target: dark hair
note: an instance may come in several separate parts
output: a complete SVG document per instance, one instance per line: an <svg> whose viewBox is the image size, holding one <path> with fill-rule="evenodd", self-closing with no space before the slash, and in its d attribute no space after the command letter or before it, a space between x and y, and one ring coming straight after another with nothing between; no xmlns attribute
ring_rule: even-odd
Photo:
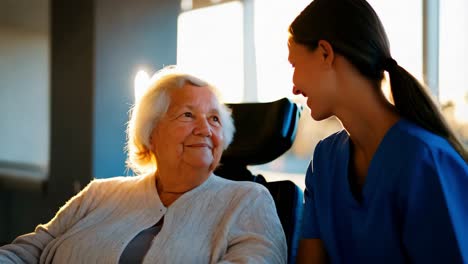
<svg viewBox="0 0 468 264"><path fill-rule="evenodd" d="M326 40L331 44L335 52L347 58L358 70L362 74L374 83L375 87L380 89L383 77L386 70L390 77L390 84L395 107L401 116L438 135L447 139L464 160L468 161L468 155L463 145L450 128L436 105L422 84L395 61L390 54L390 45L384 28L378 16L369 4L364 0L315 0L308 5L296 18L289 27L289 32L294 42L303 45L312 51L317 48L319 40Z"/></svg>

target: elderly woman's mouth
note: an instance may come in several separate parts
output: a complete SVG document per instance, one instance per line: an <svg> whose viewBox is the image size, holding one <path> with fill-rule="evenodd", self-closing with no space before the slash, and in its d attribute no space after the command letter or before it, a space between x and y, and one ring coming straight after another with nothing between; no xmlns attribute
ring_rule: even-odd
<svg viewBox="0 0 468 264"><path fill-rule="evenodd" d="M199 148L204 148L204 147L212 149L210 148L212 148L210 144L204 143L197 143L193 144L189 144L185 145L186 147Z"/></svg>

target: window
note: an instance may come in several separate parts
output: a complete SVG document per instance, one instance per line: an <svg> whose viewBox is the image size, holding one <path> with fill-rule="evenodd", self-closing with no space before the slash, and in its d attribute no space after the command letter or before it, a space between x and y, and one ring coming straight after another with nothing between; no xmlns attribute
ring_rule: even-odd
<svg viewBox="0 0 468 264"><path fill-rule="evenodd" d="M212 82L218 87L224 97L224 101L233 103L242 102L244 95L243 89L244 83L243 66L243 7L241 2L236 1L226 3L197 9L185 12L180 15L178 20L177 63L187 70Z"/></svg>
<svg viewBox="0 0 468 264"><path fill-rule="evenodd" d="M440 4L440 11L439 15L440 19L439 30L440 28L439 57L439 90L440 102L444 113L449 123L460 136L467 147L468 145L468 67L465 65L468 60L468 35L467 31L468 25L468 2L465 0L453 0L451 1L445 1Z"/></svg>
<svg viewBox="0 0 468 264"><path fill-rule="evenodd" d="M49 78L50 56L48 10L48 1L34 1L27 4L17 4L17 1L0 1L0 127L1 131L0 144L0 176L20 181L26 181L41 182L47 179L49 167L50 120L49 113L50 94L49 89L50 82Z"/></svg>

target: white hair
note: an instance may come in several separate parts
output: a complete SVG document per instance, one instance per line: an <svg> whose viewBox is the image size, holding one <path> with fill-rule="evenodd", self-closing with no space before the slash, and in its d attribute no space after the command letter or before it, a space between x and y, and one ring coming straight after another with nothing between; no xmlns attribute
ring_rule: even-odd
<svg viewBox="0 0 468 264"><path fill-rule="evenodd" d="M231 115L231 111L226 105L221 102L221 98L219 93L215 87L207 82L195 76L182 72L175 66L167 66L153 75L147 88L141 97L130 110L130 117L127 129L127 142L126 149L128 154L126 163L128 168L138 175L155 171L156 167L156 159L151 150L150 136L154 128L166 113L170 104L170 92L175 89L183 88L186 83L199 87L208 87L216 97L219 104L220 116L224 141L223 150L227 148L232 141L235 130L234 123Z"/></svg>

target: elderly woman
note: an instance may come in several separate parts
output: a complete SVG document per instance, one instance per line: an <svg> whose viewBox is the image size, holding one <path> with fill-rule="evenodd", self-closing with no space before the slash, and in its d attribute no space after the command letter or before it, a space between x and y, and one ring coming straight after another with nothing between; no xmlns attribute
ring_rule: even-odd
<svg viewBox="0 0 468 264"><path fill-rule="evenodd" d="M286 241L273 201L268 191L259 184L248 182L235 182L223 179L213 174L223 152L232 140L234 128L229 109L221 103L213 86L191 75L182 73L171 67L156 73L148 89L133 109L128 127L128 165L138 176L95 180L63 206L49 223L37 227L35 232L18 237L10 244L0 248L0 263L231 263L286 263Z"/></svg>

